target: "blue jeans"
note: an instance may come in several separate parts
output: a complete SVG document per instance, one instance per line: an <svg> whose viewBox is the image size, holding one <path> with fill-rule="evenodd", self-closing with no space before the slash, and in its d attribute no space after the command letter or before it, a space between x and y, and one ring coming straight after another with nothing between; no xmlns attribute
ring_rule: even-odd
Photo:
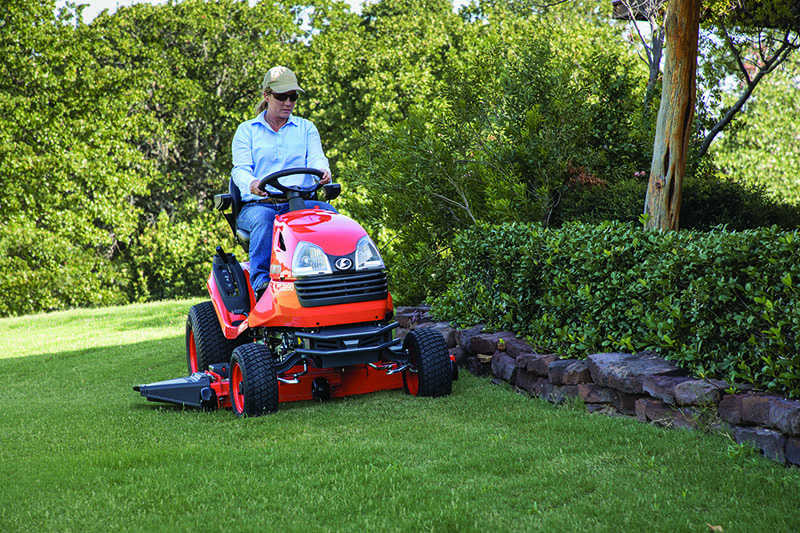
<svg viewBox="0 0 800 533"><path fill-rule="evenodd" d="M274 219L277 215L284 214L290 209L288 203L274 204L252 202L244 205L237 219L237 227L250 233L249 251L250 267L250 281L253 289L257 290L260 286L269 282L269 271L271 259ZM306 208L312 209L316 206L322 209L337 213L331 205L326 202L305 200Z"/></svg>

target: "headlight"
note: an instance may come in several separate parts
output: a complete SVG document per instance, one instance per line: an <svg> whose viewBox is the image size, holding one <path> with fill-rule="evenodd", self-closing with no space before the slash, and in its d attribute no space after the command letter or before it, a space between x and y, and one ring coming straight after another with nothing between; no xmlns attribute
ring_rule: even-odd
<svg viewBox="0 0 800 533"><path fill-rule="evenodd" d="M292 261L292 275L295 277L316 275L331 274L332 270L328 259L326 255L320 247L308 242L300 241L295 250Z"/></svg>
<svg viewBox="0 0 800 533"><path fill-rule="evenodd" d="M356 248L355 259L356 270L379 269L377 268L384 269L385 265L375 245L368 236L364 236L359 240Z"/></svg>

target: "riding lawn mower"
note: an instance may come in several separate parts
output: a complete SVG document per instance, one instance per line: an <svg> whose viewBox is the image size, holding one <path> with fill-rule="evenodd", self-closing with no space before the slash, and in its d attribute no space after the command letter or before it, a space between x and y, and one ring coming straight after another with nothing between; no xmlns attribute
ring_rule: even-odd
<svg viewBox="0 0 800 533"><path fill-rule="evenodd" d="M255 416L275 412L280 402L327 399L400 388L415 396L442 397L450 394L458 369L449 355L443 335L434 329L411 329L402 340L394 336L399 325L395 320L383 259L364 229L347 216L317 208L307 209L304 200L319 194L332 201L342 191L339 184L320 185L321 171L309 168L293 168L274 173L258 182L263 192L268 184L282 193L270 196L289 202L289 211L275 218L269 285L257 299L249 280L249 262L241 262L217 246L207 284L211 300L191 307L186 324L186 360L190 376L133 387L148 400L209 409L231 407L238 416ZM215 195L215 208L224 215L244 253L248 252L249 234L235 224L243 203L237 186L231 181L228 194ZM316 177L314 186L309 189L282 185L279 178L302 173Z"/></svg>

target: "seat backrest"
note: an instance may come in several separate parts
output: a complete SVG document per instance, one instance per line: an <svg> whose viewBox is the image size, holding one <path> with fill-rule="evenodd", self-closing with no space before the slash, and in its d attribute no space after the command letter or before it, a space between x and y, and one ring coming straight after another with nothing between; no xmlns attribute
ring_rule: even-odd
<svg viewBox="0 0 800 533"><path fill-rule="evenodd" d="M216 210L220 211L228 223L237 241L241 246L244 252L248 254L249 248L249 232L237 228L237 218L242 208L243 204L239 190L232 181L229 184L229 192L215 195L214 200L214 205Z"/></svg>
<svg viewBox="0 0 800 533"><path fill-rule="evenodd" d="M243 206L240 190L233 180L231 179L229 183L229 193L231 197L232 203L231 207L233 212L231 212L233 223L235 236L245 252L249 252L249 232L241 229L236 225L236 221Z"/></svg>
<svg viewBox="0 0 800 533"><path fill-rule="evenodd" d="M229 182L229 194L231 195L232 203L232 211L233 219L236 220L241 210L243 204L239 187L235 184L232 178Z"/></svg>

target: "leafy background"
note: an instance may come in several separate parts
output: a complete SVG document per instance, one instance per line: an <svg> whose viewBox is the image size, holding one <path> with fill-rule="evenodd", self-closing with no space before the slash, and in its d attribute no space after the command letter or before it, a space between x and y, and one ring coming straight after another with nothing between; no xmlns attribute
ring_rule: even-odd
<svg viewBox="0 0 800 533"><path fill-rule="evenodd" d="M747 21L725 0L710 2L701 37L698 110L683 191L680 233L646 233L640 227L652 151L660 80L648 90L649 67L629 23L611 18L611 2L570 1L553 6L527 0L472 2L455 11L449 0L379 0L354 13L344 1L316 0L311 3L183 0L159 5L138 4L84 23L79 6L56 9L54 0L6 0L0 7L0 181L0 316L202 296L214 247L236 248L222 217L213 210L213 196L228 189L231 138L238 124L254 115L264 71L277 63L292 66L306 90L296 112L318 125L335 176L345 189L336 206L362 223L384 252L396 305L432 304L436 314L456 323L514 330L542 349L577 358L604 350L656 350L703 377L721 378L794 397L800 396L798 265L800 106L800 60L794 52L760 83L742 111L705 152L703 142L749 84L739 65L759 70L772 42L800 46L797 22L784 0L761 4ZM736 58L724 47L725 34L738 45Z"/></svg>

